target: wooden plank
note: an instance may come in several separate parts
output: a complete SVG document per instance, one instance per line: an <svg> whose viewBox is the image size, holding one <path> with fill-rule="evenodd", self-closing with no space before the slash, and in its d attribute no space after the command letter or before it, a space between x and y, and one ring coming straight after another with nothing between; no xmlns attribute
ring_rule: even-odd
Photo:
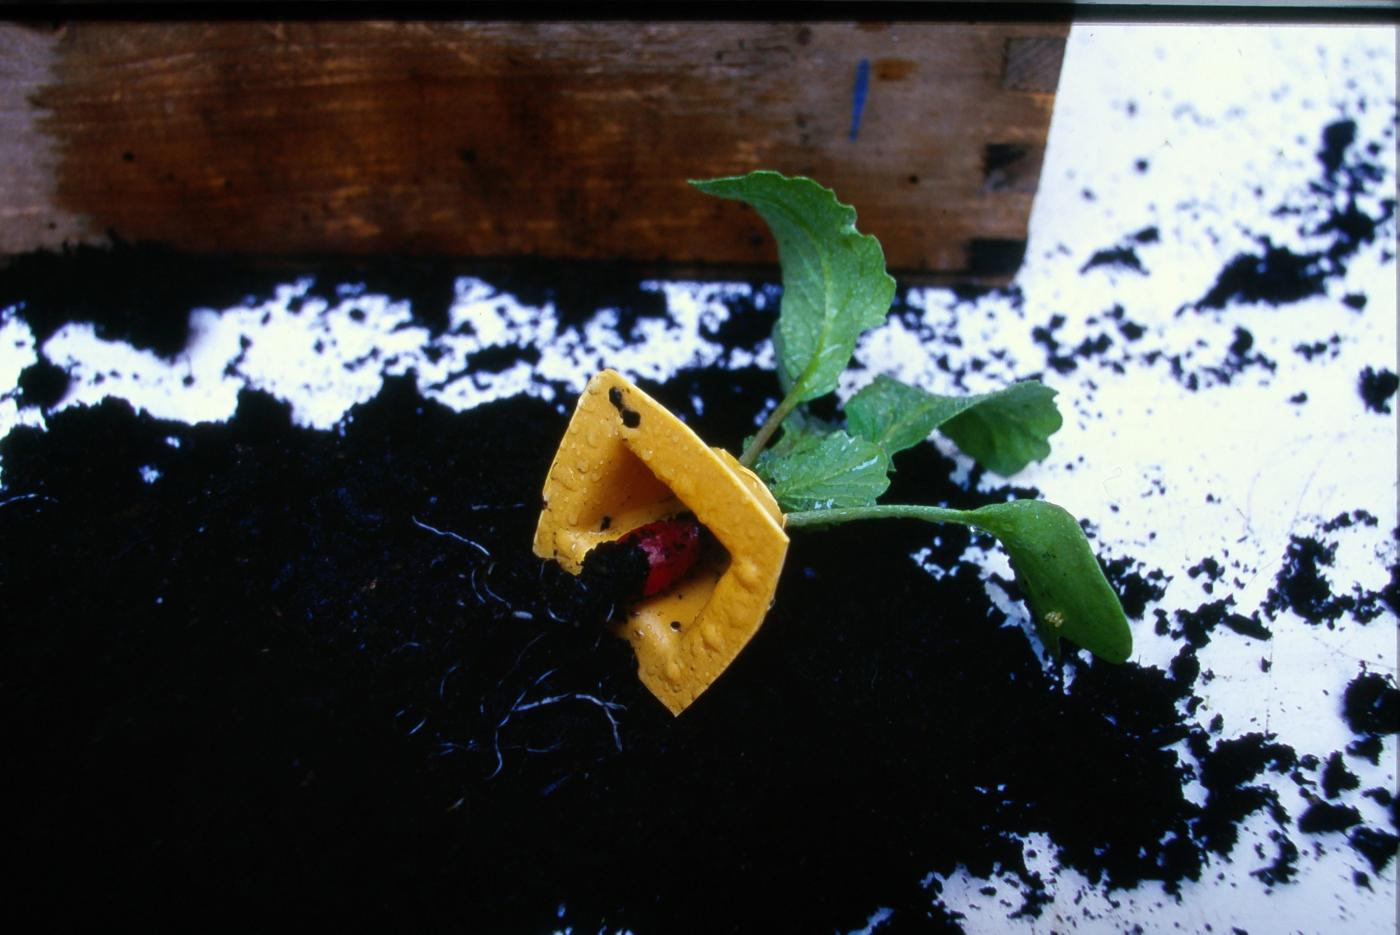
<svg viewBox="0 0 1400 935"><path fill-rule="evenodd" d="M727 265L773 262L776 255L757 218L745 208L693 194L684 179L771 168L814 176L857 207L862 229L880 236L894 269L957 272L976 266L972 244L1023 240L1053 102L1064 24L618 23L82 22L51 32L0 24L0 138L8 140L0 170L0 254L116 235L196 251L284 254L428 253L480 257L535 256ZM852 139L853 91L861 61L868 62L868 86L857 132Z"/></svg>

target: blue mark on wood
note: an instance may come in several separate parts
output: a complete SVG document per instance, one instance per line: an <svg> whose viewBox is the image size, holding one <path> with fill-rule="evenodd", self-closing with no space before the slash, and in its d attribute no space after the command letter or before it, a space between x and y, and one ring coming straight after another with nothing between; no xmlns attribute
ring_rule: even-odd
<svg viewBox="0 0 1400 935"><path fill-rule="evenodd" d="M862 115L868 91L870 68L869 58L862 58L857 65L853 94L852 116L849 134L849 140L856 140Z"/></svg>

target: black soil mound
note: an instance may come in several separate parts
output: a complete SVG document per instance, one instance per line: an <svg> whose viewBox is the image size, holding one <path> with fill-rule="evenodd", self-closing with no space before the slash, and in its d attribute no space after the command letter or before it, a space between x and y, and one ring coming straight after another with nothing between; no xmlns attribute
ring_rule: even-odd
<svg viewBox="0 0 1400 935"><path fill-rule="evenodd" d="M9 844L24 866L15 890L50 922L88 913L193 923L215 904L226 919L283 916L470 930L629 927L639 932L805 930L857 927L880 905L896 909L888 925L950 923L921 881L930 871L1019 872L1027 911L1037 912L1043 883L1024 868L1018 834L1049 832L1066 863L1111 886L1195 878L1238 819L1273 802L1250 784L1262 770L1290 768L1292 752L1256 735L1216 747L1179 713L1199 666L1158 670L1075 663L1072 685L1042 670L1025 635L990 604L975 568L958 564L967 534L945 529L933 557L952 571L937 581L909 558L932 541L927 527L899 524L807 535L794 541L774 611L748 650L694 707L675 720L638 684L627 646L604 631L577 581L529 553L540 486L565 420L545 403L519 398L456 415L421 398L405 378L351 413L343 434L295 428L284 405L249 391L231 423L193 426L155 421L116 401L54 414L47 432L18 428L1 445L7 490L0 550L0 600L6 608L0 671L13 789ZM747 409L724 403L737 394L761 400L771 373L686 373L652 390L713 440L734 446L747 428ZM903 460L896 480L927 498L966 502L942 456L929 445ZM1170 746L1189 736L1209 771L1205 807L1183 797L1188 768Z"/></svg>

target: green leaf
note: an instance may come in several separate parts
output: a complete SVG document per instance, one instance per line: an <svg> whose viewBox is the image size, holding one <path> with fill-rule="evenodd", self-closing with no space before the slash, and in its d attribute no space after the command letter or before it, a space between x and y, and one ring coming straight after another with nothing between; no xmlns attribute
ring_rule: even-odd
<svg viewBox="0 0 1400 935"><path fill-rule="evenodd" d="M959 398L936 395L881 374L850 399L845 408L849 427L853 434L876 443L892 455L922 442L937 428L975 403L980 397Z"/></svg>
<svg viewBox="0 0 1400 935"><path fill-rule="evenodd" d="M941 426L941 431L963 451L993 472L1003 476L1015 474L1031 462L1043 460L1051 451L1047 438L1062 427L1063 420L1054 402L1056 391L1036 381L1023 381L996 393L973 397L973 404Z"/></svg>
<svg viewBox="0 0 1400 935"><path fill-rule="evenodd" d="M891 455L921 442L933 431L941 428L963 451L999 475L1008 476L1050 453L1047 438L1061 427L1063 421L1053 400L1057 392L1036 381L1025 381L994 393L963 397L951 397L934 394L882 375L848 400L846 411L851 433L881 445Z"/></svg>
<svg viewBox="0 0 1400 935"><path fill-rule="evenodd" d="M855 209L838 201L833 192L810 179L764 170L741 176L691 181L692 185L705 193L750 204L764 218L778 245L783 281L783 295L779 319L772 334L783 391L800 403L833 391L861 333L884 322L893 298L895 282L886 272L883 251L875 237L857 233Z"/></svg>
<svg viewBox="0 0 1400 935"><path fill-rule="evenodd" d="M776 444L764 451L754 468L785 512L815 510L872 505L888 486L889 455L878 446L840 431L824 434L787 430Z"/></svg>
<svg viewBox="0 0 1400 935"><path fill-rule="evenodd" d="M1038 631L1051 653L1057 655L1059 639L1067 639L1109 662L1125 662L1132 653L1132 634L1118 598L1107 581L1078 522L1065 509L1043 500L1018 500L983 507L966 514L969 522L997 537L1008 552L1017 578L1029 601Z"/></svg>
<svg viewBox="0 0 1400 935"><path fill-rule="evenodd" d="M1044 459L1050 452L1047 438L1061 427L1063 421L1053 400L1057 392L1036 381L1025 381L994 393L963 397L940 396L882 375L851 398L846 407L849 425L855 435L875 442L892 454L917 444L940 427L961 449L997 473L1008 477L1034 460Z"/></svg>

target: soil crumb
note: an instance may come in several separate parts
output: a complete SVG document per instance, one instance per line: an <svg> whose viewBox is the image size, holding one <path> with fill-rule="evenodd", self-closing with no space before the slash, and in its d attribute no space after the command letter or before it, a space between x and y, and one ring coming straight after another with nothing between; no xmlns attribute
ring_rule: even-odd
<svg viewBox="0 0 1400 935"><path fill-rule="evenodd" d="M1384 367L1378 371L1368 366L1361 373L1358 379L1358 390L1367 408L1377 413L1390 414L1391 410L1389 401L1400 388L1400 376Z"/></svg>

